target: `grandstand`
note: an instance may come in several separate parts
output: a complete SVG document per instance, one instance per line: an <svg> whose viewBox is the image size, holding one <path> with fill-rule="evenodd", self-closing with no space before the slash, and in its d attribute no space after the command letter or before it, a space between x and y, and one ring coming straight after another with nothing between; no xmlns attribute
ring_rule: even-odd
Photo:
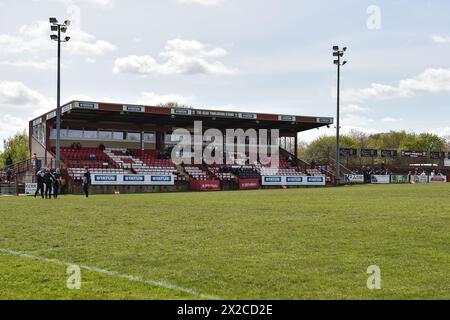
<svg viewBox="0 0 450 320"><path fill-rule="evenodd" d="M67 192L79 192L80 181L85 169L89 168L94 178L93 185L94 192L108 193L117 190L124 192L146 192L182 190L199 190L244 189L248 186L263 186L262 177L267 176L273 177L288 176L296 177L308 175L308 164L298 159L297 146L298 134L304 131L332 125L334 118L324 117L312 117L181 108L173 108L78 101L73 101L62 107L61 139L61 158L64 177L67 181ZM181 128L193 131L194 121L202 121L203 131L213 128L220 130L225 135L226 129L256 129L279 130L280 134L279 145L281 150L278 169L259 163L250 163L248 151L235 153L235 160L233 164L221 165L189 164L175 165L171 159L171 150L178 141L172 135L177 128ZM54 168L56 149L56 110L51 111L29 122L30 138L30 149L35 158L23 164L21 170L16 171L22 183L32 182L34 173L38 167ZM114 184L97 183L101 176L114 176L122 182ZM328 173L328 182L333 178ZM248 150L249 141L245 142Z"/></svg>

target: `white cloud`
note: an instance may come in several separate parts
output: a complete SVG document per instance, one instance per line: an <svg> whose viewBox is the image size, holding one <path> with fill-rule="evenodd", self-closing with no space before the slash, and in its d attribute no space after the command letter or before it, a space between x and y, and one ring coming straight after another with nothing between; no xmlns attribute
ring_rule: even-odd
<svg viewBox="0 0 450 320"><path fill-rule="evenodd" d="M446 139L450 142L450 127L444 127L442 128L431 129L427 131L430 133L435 134L442 137Z"/></svg>
<svg viewBox="0 0 450 320"><path fill-rule="evenodd" d="M222 4L226 1L224 0L178 0L179 3L188 4L194 4L208 6L217 6Z"/></svg>
<svg viewBox="0 0 450 320"><path fill-rule="evenodd" d="M364 116L352 114L350 114L343 117L342 121L342 125L346 127L356 128L356 127L369 125L374 123L374 120L370 118Z"/></svg>
<svg viewBox="0 0 450 320"><path fill-rule="evenodd" d="M151 105L157 105L166 103L171 102L176 102L180 104L186 104L194 97L190 96L185 96L174 94L161 95L153 92L142 92L140 97L138 100L138 104Z"/></svg>
<svg viewBox="0 0 450 320"><path fill-rule="evenodd" d="M186 96L175 94L158 94L154 92L141 92L137 101L129 102L145 105L152 105L154 106L170 102L176 102L182 104L186 104L193 99L193 96ZM69 96L62 100L65 103L72 101L91 101L111 103L124 103L124 101L118 101L114 98L106 97L93 96L82 94L77 94Z"/></svg>
<svg viewBox="0 0 450 320"><path fill-rule="evenodd" d="M32 105L41 106L45 106L49 107L50 101L43 95L37 91L31 89L21 82L15 81L0 81L0 103L7 105L25 106Z"/></svg>
<svg viewBox="0 0 450 320"><path fill-rule="evenodd" d="M237 73L236 69L230 68L218 61L210 61L228 55L226 50L222 48L213 48L194 40L187 40L175 39L167 42L164 51L159 55L168 59L164 62L159 64L152 56L147 55L143 56L131 55L127 57L116 59L113 70L114 73L131 73L143 75L166 75L191 74L233 75Z"/></svg>
<svg viewBox="0 0 450 320"><path fill-rule="evenodd" d="M0 81L0 120L2 124L0 128L0 139L4 139L18 132L28 128L28 121L33 118L48 111L51 108L57 104L53 99L50 99L39 92L30 88L21 82L15 81Z"/></svg>
<svg viewBox="0 0 450 320"><path fill-rule="evenodd" d="M399 82L398 86L393 86L373 83L370 87L362 89L351 89L343 91L342 96L343 101L350 102L361 102L374 99L389 99L406 97L410 97L422 92L433 93L446 92L450 92L450 69L439 68L437 69L429 68L419 75L413 78L402 80Z"/></svg>
<svg viewBox="0 0 450 320"><path fill-rule="evenodd" d="M27 130L28 126L28 121L24 119L20 118L7 114L3 114L1 115L0 116L0 120L2 124L0 128L0 151L3 150L3 140L8 138L12 136L16 133L21 132L24 130Z"/></svg>
<svg viewBox="0 0 450 320"><path fill-rule="evenodd" d="M84 4L93 5L101 7L112 7L114 0L33 0L37 2L48 1L58 2L65 5L80 5Z"/></svg>
<svg viewBox="0 0 450 320"><path fill-rule="evenodd" d="M372 111L368 108L353 104L349 104L342 107L341 111L343 112L341 113L360 113L368 112Z"/></svg>
<svg viewBox="0 0 450 320"><path fill-rule="evenodd" d="M93 97L88 95L80 94L76 94L66 97L63 101L63 103L67 103L73 101L86 101L99 102L112 103L116 103L118 102L114 99L107 97Z"/></svg>
<svg viewBox="0 0 450 320"><path fill-rule="evenodd" d="M52 58L53 59L47 59L42 61L40 60L23 59L15 60L8 60L0 61L0 66L24 67L28 67L33 68L40 70L43 70L56 69L56 59Z"/></svg>
<svg viewBox="0 0 450 320"><path fill-rule="evenodd" d="M433 34L432 39L435 43L441 44L450 43L450 37L448 36L434 35Z"/></svg>
<svg viewBox="0 0 450 320"><path fill-rule="evenodd" d="M402 119L399 119L391 117L386 117L381 120L384 123L396 123L402 121Z"/></svg>
<svg viewBox="0 0 450 320"><path fill-rule="evenodd" d="M0 45L4 53L11 53L15 54L22 53L36 53L46 51L55 50L55 43L50 40L50 30L48 21L36 21L29 25L22 25L14 35L0 34ZM68 34L72 38L67 44L63 44L63 48L67 49L68 53L77 55L94 56L100 56L116 50L116 46L107 41L102 40L98 40L92 35L74 27L69 29Z"/></svg>

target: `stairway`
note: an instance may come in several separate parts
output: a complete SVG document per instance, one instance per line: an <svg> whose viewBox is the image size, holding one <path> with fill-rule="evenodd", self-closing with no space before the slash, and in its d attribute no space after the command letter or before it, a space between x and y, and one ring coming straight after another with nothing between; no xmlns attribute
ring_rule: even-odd
<svg viewBox="0 0 450 320"><path fill-rule="evenodd" d="M121 149L117 148L115 149L109 148L104 149L104 153L108 155L114 162L122 168L125 169L129 169L127 170L133 169L139 171L146 170L150 170L150 166L149 168L144 162L137 158L129 155L126 155L126 149ZM124 154L116 154L117 152L122 153Z"/></svg>

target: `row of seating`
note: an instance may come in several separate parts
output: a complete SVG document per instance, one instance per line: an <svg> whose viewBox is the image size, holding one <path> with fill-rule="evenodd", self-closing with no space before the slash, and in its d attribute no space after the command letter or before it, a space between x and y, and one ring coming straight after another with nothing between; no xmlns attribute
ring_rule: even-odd
<svg viewBox="0 0 450 320"><path fill-rule="evenodd" d="M259 170L260 175L263 176L301 176L305 174L295 169L283 169L271 168L261 167Z"/></svg>
<svg viewBox="0 0 450 320"><path fill-rule="evenodd" d="M221 181L231 181L235 179L234 175L230 172L221 172L221 169L217 167L210 167L209 170L210 173L217 179Z"/></svg>
<svg viewBox="0 0 450 320"><path fill-rule="evenodd" d="M209 180L211 179L208 173L198 167L190 166L185 166L184 169L191 179L196 180Z"/></svg>

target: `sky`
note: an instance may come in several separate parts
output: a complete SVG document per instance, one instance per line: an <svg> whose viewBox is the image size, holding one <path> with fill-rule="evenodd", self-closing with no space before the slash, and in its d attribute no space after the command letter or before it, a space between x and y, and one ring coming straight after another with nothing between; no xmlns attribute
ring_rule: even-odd
<svg viewBox="0 0 450 320"><path fill-rule="evenodd" d="M0 140L28 127L29 120L56 107L56 43L50 40L49 16L73 21L67 33L71 40L63 44L62 61L62 101L83 100L153 105L174 101L195 107L296 115L336 117L336 67L333 63L332 45L348 46L345 58L348 62L342 69L342 131L358 130L370 133L397 130L434 133L446 137L450 137L450 25L448 21L450 0L344 0L338 1L264 0L0 0ZM334 134L334 128L324 128L300 134L300 138L308 142L320 136Z"/></svg>

